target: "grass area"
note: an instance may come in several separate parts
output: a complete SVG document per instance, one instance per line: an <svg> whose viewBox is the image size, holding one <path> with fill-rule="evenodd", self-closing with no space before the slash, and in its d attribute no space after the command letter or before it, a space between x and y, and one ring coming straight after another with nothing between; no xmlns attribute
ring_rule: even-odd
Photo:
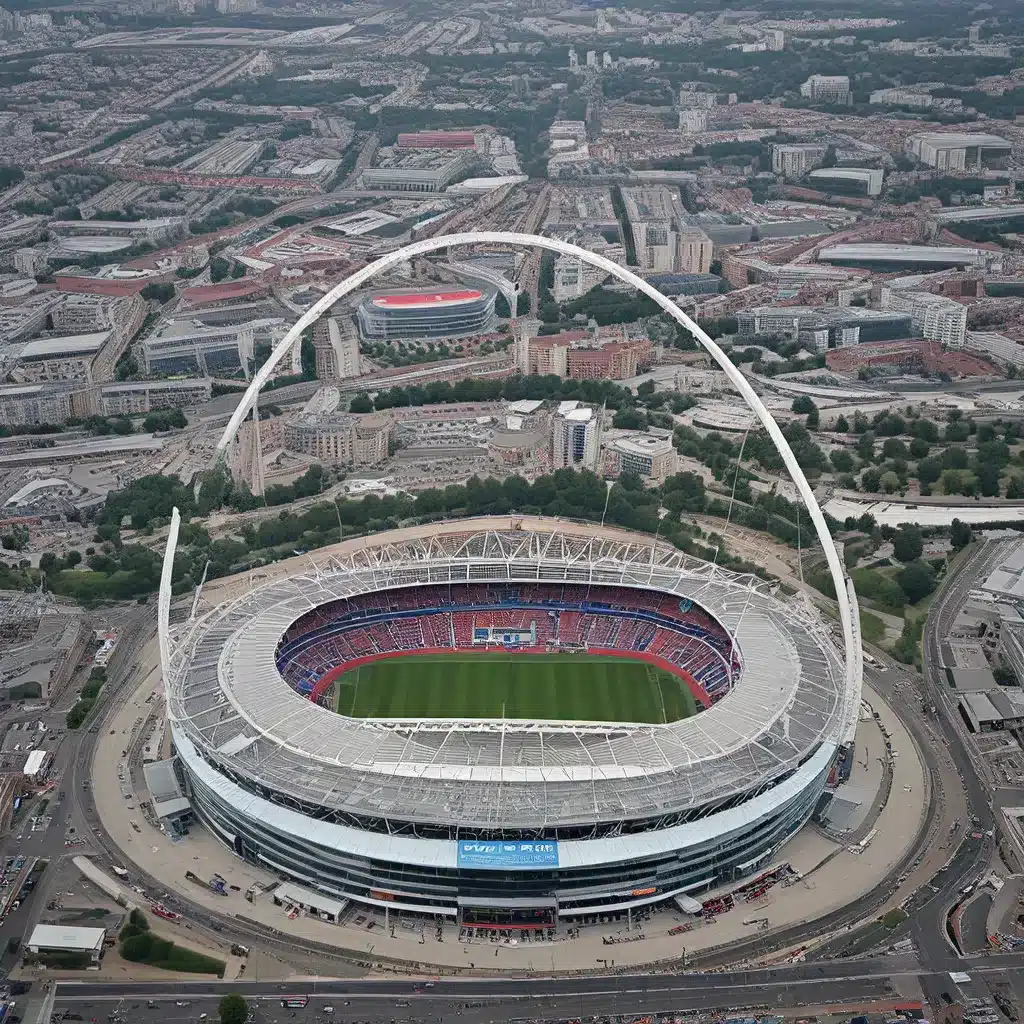
<svg viewBox="0 0 1024 1024"><path fill-rule="evenodd" d="M866 641L870 643L877 644L885 638L886 632L886 627L884 621L872 613L862 609L860 617L862 637Z"/></svg>
<svg viewBox="0 0 1024 1024"><path fill-rule="evenodd" d="M373 662L346 673L336 682L338 713L356 717L433 717L492 718L661 723L686 718L696 712L695 700L683 679L638 660L582 655L540 655L495 653L409 656Z"/></svg>

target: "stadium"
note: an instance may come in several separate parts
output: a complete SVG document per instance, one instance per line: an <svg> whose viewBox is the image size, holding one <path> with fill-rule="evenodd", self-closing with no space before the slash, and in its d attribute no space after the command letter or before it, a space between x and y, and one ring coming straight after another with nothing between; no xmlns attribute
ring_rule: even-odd
<svg viewBox="0 0 1024 1024"><path fill-rule="evenodd" d="M433 292L411 292L375 293L364 298L356 309L362 338L367 341L385 341L406 339L460 337L488 333L495 324L496 291L491 290L462 289Z"/></svg>
<svg viewBox="0 0 1024 1024"><path fill-rule="evenodd" d="M306 557L302 571L265 580L168 634L169 583L161 593L166 691L174 744L195 814L236 856L344 904L413 913L474 927L545 930L559 922L671 903L694 914L724 886L760 883L780 866L779 851L810 817L823 794L849 767L844 745L860 707L826 623L802 603L776 595L754 576L738 575L623 530L533 518L444 523L385 533ZM175 521L165 567L173 561Z"/></svg>

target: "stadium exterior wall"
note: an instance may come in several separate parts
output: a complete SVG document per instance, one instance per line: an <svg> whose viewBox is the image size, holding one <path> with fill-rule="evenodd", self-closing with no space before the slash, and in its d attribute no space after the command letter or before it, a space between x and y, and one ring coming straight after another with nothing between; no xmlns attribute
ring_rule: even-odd
<svg viewBox="0 0 1024 1024"><path fill-rule="evenodd" d="M239 856L270 871L339 898L377 907L456 919L466 906L497 910L510 899L541 905L554 898L560 919L652 906L682 893L698 895L749 876L772 863L783 844L807 822L823 790L837 749L826 743L783 784L738 807L729 808L697 821L650 833L557 843L557 866L542 870L468 869L459 865L459 842L377 834L314 819L242 789L203 761L183 731L172 729L175 746L189 776L192 805L203 823Z"/></svg>
<svg viewBox="0 0 1024 1024"><path fill-rule="evenodd" d="M588 653L595 656L620 658L644 662L674 675L685 683L697 703L705 708L710 707L712 702L709 695L696 679L666 659L645 651L629 651L594 647L588 649ZM316 683L309 695L310 701L317 702L335 681L346 673L364 665L395 658L405 658L426 655L450 655L455 653L452 648L422 648L414 652L394 651L355 658L328 671ZM459 648L458 654L484 655L501 653L501 650L487 649ZM549 648L516 646L517 654L550 654Z"/></svg>

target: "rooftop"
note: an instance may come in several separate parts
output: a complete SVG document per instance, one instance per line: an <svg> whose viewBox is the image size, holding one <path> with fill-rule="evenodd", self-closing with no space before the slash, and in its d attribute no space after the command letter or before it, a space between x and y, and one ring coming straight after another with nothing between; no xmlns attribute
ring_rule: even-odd
<svg viewBox="0 0 1024 1024"><path fill-rule="evenodd" d="M60 356L80 356L98 352L112 335L110 330L86 334L62 336L29 341L22 346L19 355L22 360L29 360Z"/></svg>
<svg viewBox="0 0 1024 1024"><path fill-rule="evenodd" d="M379 308L387 309L428 307L433 308L450 305L456 305L481 299L483 295L480 291L471 289L431 293L424 292L412 293L400 293L376 296L371 300L373 305Z"/></svg>
<svg viewBox="0 0 1024 1024"><path fill-rule="evenodd" d="M33 930L27 944L31 948L93 951L101 949L106 933L104 928L75 927L60 925L38 924Z"/></svg>

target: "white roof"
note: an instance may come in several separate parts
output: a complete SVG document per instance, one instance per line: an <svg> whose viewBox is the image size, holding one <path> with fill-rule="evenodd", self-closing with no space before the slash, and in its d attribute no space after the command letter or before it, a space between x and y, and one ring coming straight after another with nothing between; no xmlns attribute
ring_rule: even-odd
<svg viewBox="0 0 1024 1024"><path fill-rule="evenodd" d="M881 170L869 168L851 167L817 168L811 171L809 177L814 178L836 178L861 181L870 181L874 176L883 174Z"/></svg>
<svg viewBox="0 0 1024 1024"><path fill-rule="evenodd" d="M99 351L111 334L111 330L85 334L62 336L29 341L21 348L20 358L24 359L66 355L84 355Z"/></svg>
<svg viewBox="0 0 1024 1024"><path fill-rule="evenodd" d="M91 951L101 949L106 933L105 928L74 927L59 925L50 925L40 924L35 927L28 941L28 946L32 948Z"/></svg>
<svg viewBox="0 0 1024 1024"><path fill-rule="evenodd" d="M854 244L841 244L823 248L818 255L820 260L839 259L903 260L923 263L930 262L953 262L977 263L982 251L975 248L951 246L925 246L884 243L856 243Z"/></svg>
<svg viewBox="0 0 1024 1024"><path fill-rule="evenodd" d="M983 133L966 133L922 132L910 137L914 140L924 142L936 148L950 149L974 147L993 148L1011 148L1011 143L1002 137L993 134Z"/></svg>
<svg viewBox="0 0 1024 1024"><path fill-rule="evenodd" d="M39 772L48 756L48 752L44 750L33 750L29 755L23 769L23 774L27 776L34 776Z"/></svg>
<svg viewBox="0 0 1024 1024"><path fill-rule="evenodd" d="M543 405L543 400L516 400L518 401L508 403L507 408L508 413L524 414L528 415L534 412Z"/></svg>
<svg viewBox="0 0 1024 1024"><path fill-rule="evenodd" d="M348 901L338 900L317 891L300 886L292 882L283 882L273 893L274 897L282 901L289 901L331 913L338 917L348 904Z"/></svg>
<svg viewBox="0 0 1024 1024"><path fill-rule="evenodd" d="M867 502L844 498L833 498L823 506L823 510L840 521L870 513L880 525L898 526L905 523L914 523L922 527L950 526L955 518L969 524L996 523L1024 523L1024 505L980 506L976 504L951 506L941 505L918 505L885 501Z"/></svg>

